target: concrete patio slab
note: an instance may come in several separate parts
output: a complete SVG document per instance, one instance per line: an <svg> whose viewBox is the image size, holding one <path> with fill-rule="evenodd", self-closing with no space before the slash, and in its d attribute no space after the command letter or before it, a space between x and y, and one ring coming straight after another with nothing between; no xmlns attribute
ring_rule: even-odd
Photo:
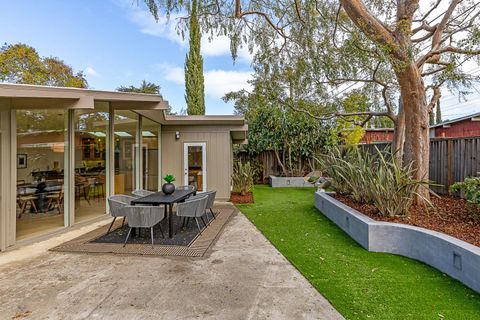
<svg viewBox="0 0 480 320"><path fill-rule="evenodd" d="M232 217L212 249L203 258L124 256L105 254L82 254L51 252L43 252L36 257L13 261L0 265L0 316L6 319L61 319L344 319L310 284L261 234L240 212Z"/></svg>

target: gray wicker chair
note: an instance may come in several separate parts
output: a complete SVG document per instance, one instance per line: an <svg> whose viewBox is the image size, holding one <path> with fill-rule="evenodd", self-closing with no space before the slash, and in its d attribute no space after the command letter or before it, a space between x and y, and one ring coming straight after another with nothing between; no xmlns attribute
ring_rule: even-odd
<svg viewBox="0 0 480 320"><path fill-rule="evenodd" d="M201 194L203 195L207 195L208 197L207 205L206 206L206 210L209 210L214 219L216 218L213 209L214 203L216 195L216 191L208 191Z"/></svg>
<svg viewBox="0 0 480 320"><path fill-rule="evenodd" d="M198 196L193 196L189 198L184 202L177 205L176 215L185 219L186 219L194 218L197 224L199 231L202 232L198 218L200 218L205 226L206 228L206 224L203 219L203 215L205 215L207 202L209 197L205 195L196 195Z"/></svg>
<svg viewBox="0 0 480 320"><path fill-rule="evenodd" d="M165 213L162 207L156 206L126 206L121 209L123 213L127 218L129 229L124 245L125 248L131 233L132 228L150 228L152 248L154 245L154 234L153 227L163 220L165 217ZM163 231L159 225L162 237L164 237Z"/></svg>
<svg viewBox="0 0 480 320"><path fill-rule="evenodd" d="M122 226L123 227L125 220L125 216L123 211L122 210L125 206L130 205L132 200L136 199L137 198L127 195L113 195L107 198L108 201L110 214L113 218L113 220L108 229L107 234L110 232L113 225L117 217L123 217Z"/></svg>
<svg viewBox="0 0 480 320"><path fill-rule="evenodd" d="M155 193L155 192L143 189L139 189L132 191L132 193L133 196L138 198L147 196Z"/></svg>

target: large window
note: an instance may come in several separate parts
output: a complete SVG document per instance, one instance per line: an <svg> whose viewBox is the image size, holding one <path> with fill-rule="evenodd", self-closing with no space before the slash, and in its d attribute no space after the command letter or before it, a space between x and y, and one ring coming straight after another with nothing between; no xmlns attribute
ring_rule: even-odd
<svg viewBox="0 0 480 320"><path fill-rule="evenodd" d="M159 124L147 118L142 118L142 137L143 167L143 188L149 190L154 191L158 191L159 169L159 156L158 149L159 139L158 135L159 131Z"/></svg>
<svg viewBox="0 0 480 320"><path fill-rule="evenodd" d="M130 194L135 188L135 170L136 172L135 153L137 152L136 135L138 123L138 115L131 111L115 110L114 117L114 132L115 174L114 180L115 194Z"/></svg>
<svg viewBox="0 0 480 320"><path fill-rule="evenodd" d="M46 231L64 226L64 167L65 141L65 111L57 109L49 109L45 110L16 110L17 127L17 240L30 236L40 234Z"/></svg>
<svg viewBox="0 0 480 320"><path fill-rule="evenodd" d="M107 145L108 128L109 118L109 108L108 103L96 103L94 110L79 110L75 111L75 157L75 221L78 222L99 215L106 213L106 202L105 198L106 192Z"/></svg>

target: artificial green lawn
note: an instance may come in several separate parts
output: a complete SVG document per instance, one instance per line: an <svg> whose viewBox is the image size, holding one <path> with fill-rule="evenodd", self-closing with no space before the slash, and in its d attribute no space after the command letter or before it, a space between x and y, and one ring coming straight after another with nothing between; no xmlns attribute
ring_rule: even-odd
<svg viewBox="0 0 480 320"><path fill-rule="evenodd" d="M314 207L314 188L297 189L291 188L271 188L267 186L254 186L254 204L237 206L290 262L306 277L319 292L327 298L338 311L348 319L480 319L480 295L469 289L457 281L422 263L406 258L389 254L367 252Z"/></svg>

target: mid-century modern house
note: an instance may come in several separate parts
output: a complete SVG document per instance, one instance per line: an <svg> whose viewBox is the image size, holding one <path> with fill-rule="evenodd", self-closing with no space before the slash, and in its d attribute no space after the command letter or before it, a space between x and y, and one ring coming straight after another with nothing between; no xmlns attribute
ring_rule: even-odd
<svg viewBox="0 0 480 320"><path fill-rule="evenodd" d="M162 183L162 177L167 174L174 174L177 185L195 185L198 191L217 190L217 199L226 200L230 197L233 156L232 144L245 143L247 128L244 118L237 116L179 116L165 114L169 104L161 96L155 95L100 91L95 90L8 84L0 84L0 251L14 245L16 241L52 232L107 213L106 197L113 194L129 194L135 189L160 190Z"/></svg>

